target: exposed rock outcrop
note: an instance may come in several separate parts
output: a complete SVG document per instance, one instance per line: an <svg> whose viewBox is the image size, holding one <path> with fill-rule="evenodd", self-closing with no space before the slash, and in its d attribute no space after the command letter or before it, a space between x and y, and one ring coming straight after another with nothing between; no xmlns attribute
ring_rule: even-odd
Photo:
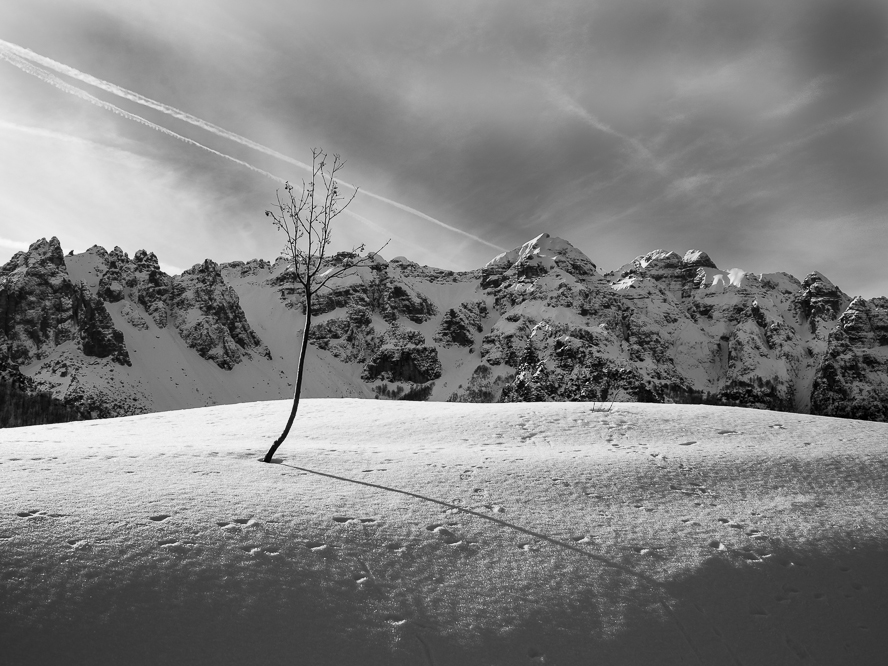
<svg viewBox="0 0 888 666"><path fill-rule="evenodd" d="M399 347L387 346L379 350L363 369L362 377L365 381L408 382L416 384L426 383L440 377L442 370L436 347L430 346Z"/></svg>
<svg viewBox="0 0 888 666"><path fill-rule="evenodd" d="M823 415L881 421L888 421L888 312L888 298L880 297L868 301L861 298L854 299L839 319L839 325L830 332L826 353L816 375L813 388L812 412Z"/></svg>
<svg viewBox="0 0 888 666"><path fill-rule="evenodd" d="M66 271L64 256L58 239L54 237L48 241L42 239L32 244L27 252L18 252L0 270L0 355L17 365L25 365L48 356L59 345L79 338L76 314L78 294Z"/></svg>
<svg viewBox="0 0 888 666"><path fill-rule="evenodd" d="M270 352L253 331L240 306L237 293L223 280L219 265L208 259L188 270L172 282L169 294L169 306L172 311L172 322L184 341L204 358L227 370L232 369L244 356L253 352L270 359ZM148 258L142 257L142 265L151 267L151 254ZM160 293L156 290L150 292L154 297ZM137 253L136 262L140 259Z"/></svg>
<svg viewBox="0 0 888 666"><path fill-rule="evenodd" d="M888 421L888 300L851 299L819 272L799 280L785 273L754 274L738 269L721 270L704 251L653 250L606 274L567 241L544 234L493 259L481 270L459 272L422 266L400 256L387 262L380 257L336 280L313 301L307 386L314 394L470 400L622 400L712 403ZM280 398L289 395L304 303L284 260L233 262L219 266L208 260L173 278L162 271L155 255L139 250L131 260L119 247L109 252L98 247L65 258L55 240L39 242L0 269L0 357L55 395L96 416L145 412L146 396L162 393L193 406L219 400ZM211 394L236 374L240 377L237 396ZM344 253L331 258L331 268L355 258Z"/></svg>
<svg viewBox="0 0 888 666"><path fill-rule="evenodd" d="M483 318L487 317L488 313L487 305L483 300L474 302L464 302L457 308L451 308L446 311L439 325L434 337L434 341L446 347L454 346L471 347L475 346L475 334L483 331Z"/></svg>
<svg viewBox="0 0 888 666"><path fill-rule="evenodd" d="M102 358L109 357L123 366L130 363L122 332L115 327L101 297L92 294L83 283L73 283L68 274L63 253L58 239L54 237L49 241L42 239L31 245L28 251L17 253L0 271L0 355L17 365L26 365L49 356L56 348L70 341L77 343L85 355Z"/></svg>
<svg viewBox="0 0 888 666"><path fill-rule="evenodd" d="M125 343L123 333L115 327L102 299L98 296L91 294L86 286L80 283L77 290L77 297L75 301L78 305L76 315L80 331L81 347L85 355L102 358L111 357L117 364L131 366L130 358Z"/></svg>

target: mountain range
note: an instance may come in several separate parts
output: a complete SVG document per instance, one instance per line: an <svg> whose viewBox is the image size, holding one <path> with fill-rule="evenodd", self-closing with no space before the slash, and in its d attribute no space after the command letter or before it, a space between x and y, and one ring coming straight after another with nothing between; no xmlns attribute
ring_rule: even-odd
<svg viewBox="0 0 888 666"><path fill-rule="evenodd" d="M377 255L350 276L335 281L312 302L313 319L303 396L382 398L467 402L576 400L696 403L739 406L888 422L888 298L852 298L817 271L799 279L786 273L753 274L739 269L720 270L705 252L653 250L606 274L569 242L544 233L476 270L460 272L423 266L399 256L387 261ZM95 246L79 254L65 254L57 238L39 240L0 268L0 376L20 400L47 399L70 417L97 418L288 397L294 381L304 305L284 259L217 263L208 259L176 276L164 273L155 255L140 249L135 255ZM329 260L334 265L349 258L340 253Z"/></svg>

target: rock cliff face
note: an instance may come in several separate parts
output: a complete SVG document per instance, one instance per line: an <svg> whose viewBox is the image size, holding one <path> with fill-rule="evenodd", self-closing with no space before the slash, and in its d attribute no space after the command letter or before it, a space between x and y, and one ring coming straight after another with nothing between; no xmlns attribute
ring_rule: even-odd
<svg viewBox="0 0 888 666"><path fill-rule="evenodd" d="M49 242L43 239L31 245L28 251L17 253L0 271L0 355L13 364L25 365L47 357L58 347L69 341L75 343L86 357L110 358L120 365L130 365L122 334L114 325L101 297L92 293L83 283L74 283L68 276L63 254L58 239L52 238Z"/></svg>
<svg viewBox="0 0 888 666"><path fill-rule="evenodd" d="M229 370L239 363L245 355L249 358L252 351L270 360L270 353L252 329L246 319L237 295L231 287L224 282L219 266L209 259L186 271L179 277L171 281L167 306L171 313L173 324L186 344L195 350L205 359L213 362L222 369Z"/></svg>
<svg viewBox="0 0 888 666"><path fill-rule="evenodd" d="M826 352L818 369L813 388L812 412L823 415L881 421L888 421L888 326L888 298L880 297L868 301L861 298L855 298L839 318L838 325L829 332Z"/></svg>
<svg viewBox="0 0 888 666"><path fill-rule="evenodd" d="M161 271L155 254L139 250L132 260L118 247L109 252L97 245L81 255L65 257L58 240L36 241L27 251L16 254L0 271L0 361L28 377L34 390L48 391L86 416L118 416L152 411L150 400L146 400L145 378L134 371L129 347L135 344L138 352L140 339L163 330L182 349L189 349L227 371L254 353L266 359L271 355L247 322L235 292L223 281L219 267L209 260L174 278ZM155 343L154 352L162 354L159 344Z"/></svg>
<svg viewBox="0 0 888 666"><path fill-rule="evenodd" d="M474 271L457 272L421 266L401 256L388 261L378 257L312 300L313 323L304 396L423 397L439 401L604 400L702 402L888 421L888 298L852 299L819 272L800 280L786 273L752 274L739 269L721 270L706 252L654 250L609 273L602 273L590 259L566 241L543 234ZM56 239L36 243L0 269L0 358L32 379L35 385L93 415L104 416L225 402L290 397L305 304L281 260L199 264L175 277L163 272L154 253L92 248L83 254L64 257Z"/></svg>

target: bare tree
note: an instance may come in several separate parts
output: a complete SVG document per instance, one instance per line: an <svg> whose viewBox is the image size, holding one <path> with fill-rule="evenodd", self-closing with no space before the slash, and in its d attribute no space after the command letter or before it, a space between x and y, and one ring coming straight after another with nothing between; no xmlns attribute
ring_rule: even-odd
<svg viewBox="0 0 888 666"><path fill-rule="evenodd" d="M264 462L271 463L273 455L289 434L298 409L302 386L312 313L312 300L331 280L348 276L355 268L372 263L373 253L361 258L365 245L354 246L351 251L337 254L334 261L330 261L327 254L331 239L333 222L356 197L357 189L347 199L341 192L336 176L346 163L334 153L331 167L327 170L327 155L322 149L312 149L312 171L310 180L302 183L301 193L297 196L293 185L288 182L284 185L285 194L283 198L278 190L275 210L266 210L265 215L272 218L274 226L287 235L283 254L290 262L287 272L301 289L304 298L305 320L300 348L292 407L283 433L274 442L264 457Z"/></svg>

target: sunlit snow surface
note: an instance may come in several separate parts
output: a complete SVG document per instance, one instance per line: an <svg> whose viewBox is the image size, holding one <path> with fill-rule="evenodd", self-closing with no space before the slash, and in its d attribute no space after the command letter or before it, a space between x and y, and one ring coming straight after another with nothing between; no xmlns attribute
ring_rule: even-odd
<svg viewBox="0 0 888 666"><path fill-rule="evenodd" d="M608 413L589 403L485 405L306 399L277 465L257 462L287 417L287 401L222 406L119 419L0 431L0 662L11 664L752 664L882 664L888 649L886 496L888 425L731 408L618 404Z"/></svg>

